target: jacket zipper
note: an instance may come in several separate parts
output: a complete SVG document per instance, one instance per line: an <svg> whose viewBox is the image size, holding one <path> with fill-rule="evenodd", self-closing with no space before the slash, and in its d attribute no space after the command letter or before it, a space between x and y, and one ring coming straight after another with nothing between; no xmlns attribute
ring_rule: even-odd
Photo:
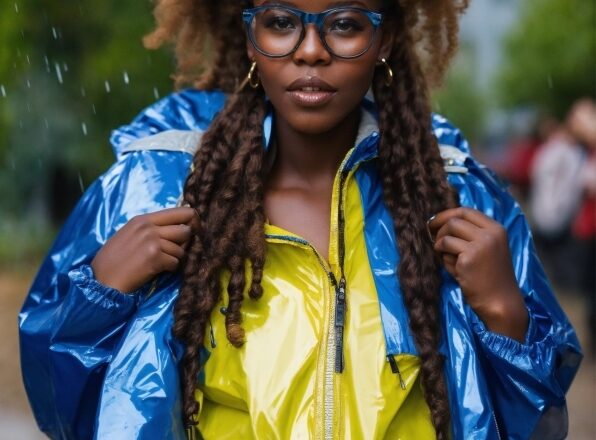
<svg viewBox="0 0 596 440"><path fill-rule="evenodd" d="M329 302L330 306L328 334L326 338L326 360L324 368L324 414L323 437L330 440L334 438L334 421L335 394L334 389L335 381L334 374L341 374L345 368L344 353L344 336L347 308L346 294L347 284L344 273L345 245L344 231L345 227L344 204L344 188L349 172L344 168L353 152L350 152L339 167L338 196L338 231L337 236L338 254L339 282L331 269L313 246L307 241L301 238L290 236L267 235L272 238L297 243L307 246L314 252L326 273L334 292L334 300Z"/></svg>
<svg viewBox="0 0 596 440"><path fill-rule="evenodd" d="M503 439L502 438L500 431L500 429L494 412L493 410L492 414L496 429L497 433L497 436L499 440Z"/></svg>

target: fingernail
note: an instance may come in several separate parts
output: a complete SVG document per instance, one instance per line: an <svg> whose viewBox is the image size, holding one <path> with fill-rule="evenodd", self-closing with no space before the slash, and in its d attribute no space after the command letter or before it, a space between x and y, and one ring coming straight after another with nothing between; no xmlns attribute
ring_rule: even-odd
<svg viewBox="0 0 596 440"><path fill-rule="evenodd" d="M436 215L434 215L427 220L426 225L428 236L430 241L433 245L435 244L435 240L431 232L430 228L430 224L436 217Z"/></svg>

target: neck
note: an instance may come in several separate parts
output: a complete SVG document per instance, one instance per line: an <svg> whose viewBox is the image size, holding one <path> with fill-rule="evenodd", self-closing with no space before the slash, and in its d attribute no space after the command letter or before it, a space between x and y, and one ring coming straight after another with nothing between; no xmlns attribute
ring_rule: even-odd
<svg viewBox="0 0 596 440"><path fill-rule="evenodd" d="M312 134L297 132L283 120L276 120L275 127L275 140L277 144L275 163L273 167L271 178L276 181L283 176L283 181L293 186L313 188L322 185L327 185L332 182L342 161L349 150L354 144L357 136L360 118L360 108L357 108L335 127L328 131L323 133Z"/></svg>

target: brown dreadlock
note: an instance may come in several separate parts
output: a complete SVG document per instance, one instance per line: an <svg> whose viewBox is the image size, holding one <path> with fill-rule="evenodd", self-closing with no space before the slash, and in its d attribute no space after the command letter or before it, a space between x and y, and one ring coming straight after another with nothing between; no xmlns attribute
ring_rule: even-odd
<svg viewBox="0 0 596 440"><path fill-rule="evenodd" d="M234 93L249 69L245 36L242 30L241 10L252 5L250 0L222 0L215 2L192 0L158 0L155 12L158 28L144 39L147 47L156 48L167 42L175 44L178 66L175 76L176 85L190 84L197 88L216 89L233 94L205 134L193 161L195 171L187 178L183 197L198 211L201 233L193 238L184 269L183 282L175 310L174 335L187 345L182 363L183 414L186 422L191 424L199 406L194 397L200 365L199 349L203 344L210 313L220 298L220 274L229 270L230 280L227 286L229 301L226 317L227 338L235 346L241 346L244 338L240 315L247 268L251 271L249 296L257 300L262 294L261 282L265 258L263 162L264 158L262 124L265 112L263 92L246 88ZM457 195L448 185L436 140L430 129L429 86L438 86L457 47L458 16L467 6L468 0L398 0L385 2L386 19L397 32L389 61L396 78L390 86L385 85L382 71L375 77L373 88L378 108L381 134L378 163L383 186L385 205L393 217L401 259L399 274L411 327L421 359L421 381L438 439L448 439L450 427L448 397L443 370L443 358L438 350L440 335L439 294L440 280L437 262L426 234L426 219L437 212L457 205Z"/></svg>

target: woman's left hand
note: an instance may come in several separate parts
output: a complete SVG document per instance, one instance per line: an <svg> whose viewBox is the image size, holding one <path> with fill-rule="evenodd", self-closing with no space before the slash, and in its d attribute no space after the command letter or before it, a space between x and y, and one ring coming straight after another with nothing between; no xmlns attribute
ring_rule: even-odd
<svg viewBox="0 0 596 440"><path fill-rule="evenodd" d="M457 280L468 303L491 330L522 341L524 340L528 322L526 307L514 273L506 229L502 225L478 211L470 208L455 208L440 212L428 222L429 233L434 240L434 249L439 255L447 271Z"/></svg>

